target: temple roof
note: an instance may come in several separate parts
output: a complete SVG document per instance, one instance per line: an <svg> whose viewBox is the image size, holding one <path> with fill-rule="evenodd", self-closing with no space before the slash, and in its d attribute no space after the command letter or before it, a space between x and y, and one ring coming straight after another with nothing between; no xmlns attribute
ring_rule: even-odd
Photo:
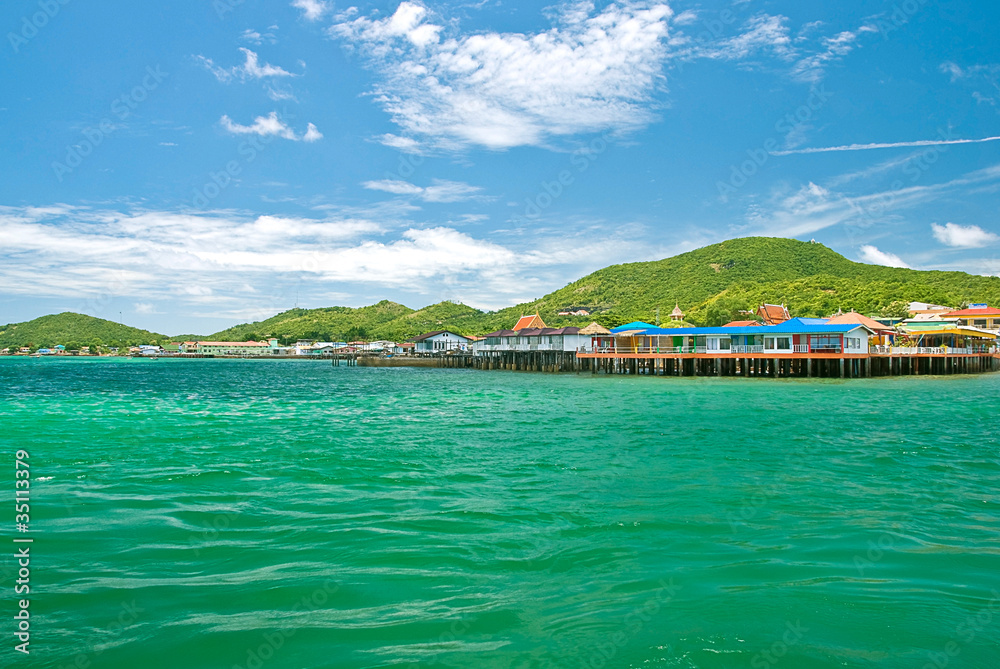
<svg viewBox="0 0 1000 669"><path fill-rule="evenodd" d="M528 328L543 328L547 327L536 311L535 315L522 315L515 325L513 329L519 331Z"/></svg>

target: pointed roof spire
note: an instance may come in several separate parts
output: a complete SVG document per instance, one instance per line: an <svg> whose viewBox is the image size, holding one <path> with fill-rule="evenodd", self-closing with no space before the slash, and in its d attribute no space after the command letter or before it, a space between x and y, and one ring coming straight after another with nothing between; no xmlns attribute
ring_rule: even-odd
<svg viewBox="0 0 1000 669"><path fill-rule="evenodd" d="M537 311L534 315L527 315L529 316L522 315L514 327L513 330L517 331L529 328L544 328L548 327L540 317Z"/></svg>

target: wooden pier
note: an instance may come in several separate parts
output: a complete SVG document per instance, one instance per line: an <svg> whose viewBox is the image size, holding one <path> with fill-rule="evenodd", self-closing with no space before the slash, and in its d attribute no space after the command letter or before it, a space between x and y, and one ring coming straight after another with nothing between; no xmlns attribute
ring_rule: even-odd
<svg viewBox="0 0 1000 669"><path fill-rule="evenodd" d="M783 354L779 356L764 354L578 353L578 357L585 361L585 369L595 373L665 376L707 376L789 378L866 378L888 376L968 374L1000 371L1000 355L986 352L961 354L927 352L915 354L874 353L870 354L812 353Z"/></svg>
<svg viewBox="0 0 1000 669"><path fill-rule="evenodd" d="M371 367L423 367L540 372L556 373L560 372L627 375L689 377L800 378L867 378L892 376L974 374L1000 371L1000 354L983 352L967 354L943 353L894 354L878 353L855 355L832 353L797 353L778 356L765 354L700 354L602 352L598 353L551 351L513 351L424 356L398 356L390 358L351 355L335 358L332 364Z"/></svg>

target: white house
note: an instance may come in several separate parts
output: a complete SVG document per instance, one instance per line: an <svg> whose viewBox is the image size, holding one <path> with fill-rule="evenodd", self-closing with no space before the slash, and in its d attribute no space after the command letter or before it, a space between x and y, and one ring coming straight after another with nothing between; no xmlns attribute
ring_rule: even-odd
<svg viewBox="0 0 1000 669"><path fill-rule="evenodd" d="M464 351L469 350L470 339L466 337L450 331L432 331L409 340L416 344L416 353L442 353L450 351Z"/></svg>

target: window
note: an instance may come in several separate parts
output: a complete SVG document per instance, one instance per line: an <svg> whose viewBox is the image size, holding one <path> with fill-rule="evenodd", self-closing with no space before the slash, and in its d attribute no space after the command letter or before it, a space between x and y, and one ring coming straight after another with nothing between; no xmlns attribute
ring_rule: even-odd
<svg viewBox="0 0 1000 669"><path fill-rule="evenodd" d="M976 319L973 323L975 327L980 327L985 328L987 325L987 319Z"/></svg>
<svg viewBox="0 0 1000 669"><path fill-rule="evenodd" d="M791 345L789 337L777 337L777 350L791 350Z"/></svg>
<svg viewBox="0 0 1000 669"><path fill-rule="evenodd" d="M816 351L841 352L840 337L835 335L810 335L810 349Z"/></svg>
<svg viewBox="0 0 1000 669"><path fill-rule="evenodd" d="M731 338L723 338L719 340L719 345L720 349L725 350L731 350L732 342Z"/></svg>
<svg viewBox="0 0 1000 669"><path fill-rule="evenodd" d="M764 337L764 348L767 350L773 350L775 347L775 337Z"/></svg>

